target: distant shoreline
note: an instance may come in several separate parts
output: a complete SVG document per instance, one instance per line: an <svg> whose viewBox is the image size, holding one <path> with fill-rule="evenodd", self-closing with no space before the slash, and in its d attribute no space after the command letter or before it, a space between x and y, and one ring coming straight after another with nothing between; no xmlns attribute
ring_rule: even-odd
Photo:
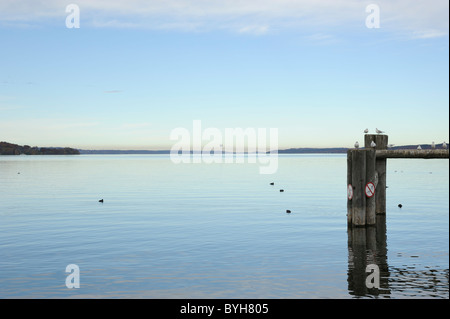
<svg viewBox="0 0 450 319"><path fill-rule="evenodd" d="M78 155L80 154L79 150L73 148L65 147L43 147L24 145L24 146L1 141L0 144L0 155Z"/></svg>
<svg viewBox="0 0 450 319"><path fill-rule="evenodd" d="M333 154L345 154L350 148L338 147L340 148L294 148L279 150L278 151L279 154L316 154L320 153ZM172 152L169 150L89 150L79 149L81 155L98 154L96 155L105 154L165 154L169 154ZM403 146L395 146L390 148L391 150L412 149L417 149L418 145L405 145ZM421 148L425 150L427 149L431 149L431 144L420 144ZM442 144L437 144L436 149L442 148ZM195 152L191 151L190 153L192 154ZM244 152L244 154L248 154L248 152Z"/></svg>
<svg viewBox="0 0 450 319"><path fill-rule="evenodd" d="M15 144L4 142L0 142L0 155L111 155L118 154L116 155L135 154L170 154L171 150L93 150L77 149L66 147L36 147L38 146L31 147L27 145L22 146ZM350 148L339 147L337 148L294 148L278 150L278 154L345 154ZM391 150L412 149L417 149L418 145L405 145L403 146L395 146L390 148ZM423 150L431 149L431 144L419 144ZM437 144L436 149L442 148L442 144ZM190 154L197 153L192 151L191 150ZM244 154L248 154L248 152L244 152Z"/></svg>
<svg viewBox="0 0 450 319"><path fill-rule="evenodd" d="M80 154L83 155L111 155L118 154L116 155L125 154L169 154L172 152L169 150L86 150L80 149ZM311 153L346 153L348 149L341 148L343 149L336 149L332 148L328 149L319 149L307 148L309 149L278 150L278 154L288 154ZM190 154L199 153L199 152L190 151ZM224 152L221 154L232 154L229 152ZM247 151L242 154L249 154ZM237 153L232 153L233 154Z"/></svg>

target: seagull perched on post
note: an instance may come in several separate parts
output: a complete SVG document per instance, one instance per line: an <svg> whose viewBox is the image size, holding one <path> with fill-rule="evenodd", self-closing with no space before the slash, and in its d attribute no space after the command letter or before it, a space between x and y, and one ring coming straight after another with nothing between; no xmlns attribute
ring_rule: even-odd
<svg viewBox="0 0 450 319"><path fill-rule="evenodd" d="M370 146L374 148L375 146L376 148L376 144L373 140L370 145Z"/></svg>
<svg viewBox="0 0 450 319"><path fill-rule="evenodd" d="M355 148L359 148L359 144L357 140L354 145Z"/></svg>
<svg viewBox="0 0 450 319"><path fill-rule="evenodd" d="M376 129L376 133L379 134L384 133L384 131L382 131L377 128Z"/></svg>
<svg viewBox="0 0 450 319"><path fill-rule="evenodd" d="M421 150L422 149L420 145L416 148L419 150Z"/></svg>
<svg viewBox="0 0 450 319"><path fill-rule="evenodd" d="M366 132L366 135L369 131L367 127L364 131L365 134Z"/></svg>
<svg viewBox="0 0 450 319"><path fill-rule="evenodd" d="M434 140L431 144L431 148L434 149L435 149L436 145L435 147L435 143Z"/></svg>
<svg viewBox="0 0 450 319"><path fill-rule="evenodd" d="M447 149L447 144L444 142L443 141L442 147L443 149Z"/></svg>

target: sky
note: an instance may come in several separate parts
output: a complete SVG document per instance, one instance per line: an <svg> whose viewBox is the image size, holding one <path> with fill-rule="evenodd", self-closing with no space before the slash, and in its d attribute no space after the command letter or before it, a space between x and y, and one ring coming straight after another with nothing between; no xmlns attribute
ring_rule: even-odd
<svg viewBox="0 0 450 319"><path fill-rule="evenodd" d="M172 131L180 127L193 131L193 120L201 120L202 129L213 127L223 131L227 128L278 128L279 149L302 147L352 147L355 141L363 142L364 128L384 130L393 144L400 145L449 141L449 2L445 0L385 0L375 1L339 0L137 0L70 0L0 0L0 141L37 146L63 146L86 149L170 149L175 142L169 138ZM73 11L65 12L70 3L79 7L79 28L68 28L65 21L73 22ZM379 14L379 27L372 28L376 13L365 8L375 4Z"/></svg>

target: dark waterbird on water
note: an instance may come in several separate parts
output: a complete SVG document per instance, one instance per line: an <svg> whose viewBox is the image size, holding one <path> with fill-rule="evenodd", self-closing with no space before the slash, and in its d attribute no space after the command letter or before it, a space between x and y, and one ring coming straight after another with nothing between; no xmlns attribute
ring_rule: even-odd
<svg viewBox="0 0 450 319"><path fill-rule="evenodd" d="M102 199L100 200L98 201L102 203L105 201Z"/></svg>
<svg viewBox="0 0 450 319"><path fill-rule="evenodd" d="M270 185L274 185L274 182L271 182Z"/></svg>
<svg viewBox="0 0 450 319"><path fill-rule="evenodd" d="M286 213L291 213L291 210L286 210Z"/></svg>
<svg viewBox="0 0 450 319"><path fill-rule="evenodd" d="M398 207L401 208L402 208L402 204L398 204Z"/></svg>
<svg viewBox="0 0 450 319"><path fill-rule="evenodd" d="M280 189L280 192L284 192L284 189Z"/></svg>

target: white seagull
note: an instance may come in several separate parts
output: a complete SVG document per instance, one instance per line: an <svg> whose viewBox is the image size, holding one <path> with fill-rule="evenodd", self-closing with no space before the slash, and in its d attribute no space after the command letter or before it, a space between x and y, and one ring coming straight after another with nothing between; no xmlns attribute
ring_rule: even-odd
<svg viewBox="0 0 450 319"><path fill-rule="evenodd" d="M370 146L374 148L375 146L376 148L376 144L373 140L370 145Z"/></svg>
<svg viewBox="0 0 450 319"><path fill-rule="evenodd" d="M443 141L442 147L443 149L447 149L447 144L444 142Z"/></svg>
<svg viewBox="0 0 450 319"><path fill-rule="evenodd" d="M416 148L419 150L421 150L422 149L420 145Z"/></svg>
<svg viewBox="0 0 450 319"><path fill-rule="evenodd" d="M359 144L357 140L354 145L355 148L359 148Z"/></svg>
<svg viewBox="0 0 450 319"><path fill-rule="evenodd" d="M366 135L369 131L367 127L364 131L365 134L366 132Z"/></svg>
<svg viewBox="0 0 450 319"><path fill-rule="evenodd" d="M377 128L376 129L376 133L379 134L384 133L384 131L382 131Z"/></svg>
<svg viewBox="0 0 450 319"><path fill-rule="evenodd" d="M394 147L395 144L388 144L387 147L390 148Z"/></svg>
<svg viewBox="0 0 450 319"><path fill-rule="evenodd" d="M434 140L431 144L431 148L434 149L435 149L436 145L435 147L435 143Z"/></svg>

